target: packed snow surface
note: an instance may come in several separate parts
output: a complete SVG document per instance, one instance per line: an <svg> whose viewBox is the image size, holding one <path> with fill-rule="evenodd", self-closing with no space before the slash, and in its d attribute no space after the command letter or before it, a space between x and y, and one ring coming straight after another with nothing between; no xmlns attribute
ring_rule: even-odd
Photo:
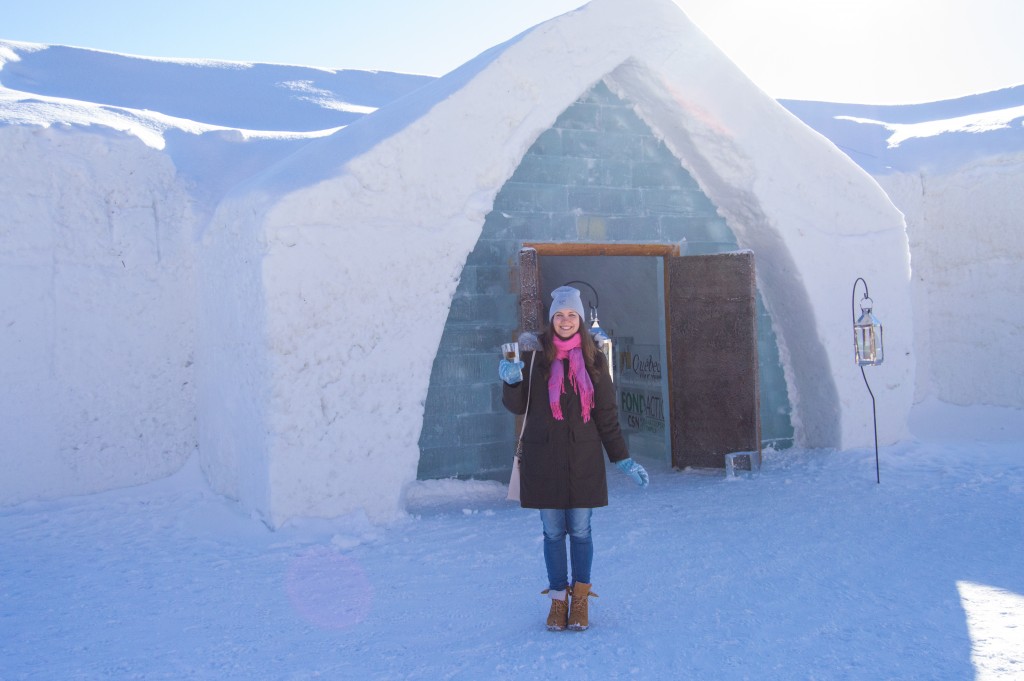
<svg viewBox="0 0 1024 681"><path fill-rule="evenodd" d="M643 491L611 467L610 507L595 511L592 627L584 633L546 631L541 529L538 515L507 502L498 482L423 481L410 490L410 515L387 527L371 525L361 514L331 521L293 523L275 532L206 488L194 463L172 478L141 487L0 510L0 679L30 679L474 679L851 679L1018 679L1024 677L1024 535L1024 424L1015 409L955 408L931 400L915 409L911 425L916 438L881 450L881 484L876 484L874 450L769 452L760 474L727 480L721 472L652 470L652 485Z"/></svg>

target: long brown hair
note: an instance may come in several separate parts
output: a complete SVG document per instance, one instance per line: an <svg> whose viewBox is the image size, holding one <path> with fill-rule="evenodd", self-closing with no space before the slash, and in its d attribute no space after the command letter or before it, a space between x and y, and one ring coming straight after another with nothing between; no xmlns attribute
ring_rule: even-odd
<svg viewBox="0 0 1024 681"><path fill-rule="evenodd" d="M592 382L597 383L600 376L596 363L599 352L591 334L585 323L581 320L580 328L577 332L581 339L581 349L587 371L591 378ZM542 344L545 358L549 366L556 361L557 350L553 341L554 333L550 324L541 335L540 340Z"/></svg>

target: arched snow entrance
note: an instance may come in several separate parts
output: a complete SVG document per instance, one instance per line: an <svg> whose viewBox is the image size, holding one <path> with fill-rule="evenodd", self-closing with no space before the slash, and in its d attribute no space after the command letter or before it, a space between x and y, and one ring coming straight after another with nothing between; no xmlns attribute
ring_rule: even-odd
<svg viewBox="0 0 1024 681"><path fill-rule="evenodd" d="M495 370L498 346L513 337L518 327L517 296L513 274L518 250L524 242L658 243L685 244L686 254L709 254L737 250L737 237L695 181L646 123L602 81L565 110L528 150L515 172L499 192L473 251L468 256L446 323L431 375L420 441L419 477L502 477L508 473L514 421L500 405L500 387ZM789 400L772 325L759 298L762 442L779 447L791 445L793 437Z"/></svg>

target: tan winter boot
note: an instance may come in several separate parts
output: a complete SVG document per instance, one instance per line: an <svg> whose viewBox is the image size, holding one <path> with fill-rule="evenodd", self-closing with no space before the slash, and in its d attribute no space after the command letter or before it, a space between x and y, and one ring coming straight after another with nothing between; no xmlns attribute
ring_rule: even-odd
<svg viewBox="0 0 1024 681"><path fill-rule="evenodd" d="M568 595L567 590L555 591L546 589L540 593L549 595L551 602L549 613L546 622L547 629L551 631L561 631L566 628L569 610Z"/></svg>
<svg viewBox="0 0 1024 681"><path fill-rule="evenodd" d="M596 593L591 591L591 584L581 583L578 582L573 585L571 602L568 621L568 628L577 631L581 631L586 630L589 626L588 600L589 596L598 597Z"/></svg>

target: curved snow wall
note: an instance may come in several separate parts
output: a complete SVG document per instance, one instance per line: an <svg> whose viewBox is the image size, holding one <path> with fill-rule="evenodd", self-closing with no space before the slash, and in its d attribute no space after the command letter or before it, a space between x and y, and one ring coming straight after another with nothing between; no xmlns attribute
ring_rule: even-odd
<svg viewBox="0 0 1024 681"><path fill-rule="evenodd" d="M496 367L498 345L514 337L518 324L518 294L511 278L522 242L680 243L685 238L689 255L738 250L736 238L716 209L675 157L633 111L631 105L614 95L602 81L561 114L552 127L537 139L495 199L493 210L487 215L480 238L467 259L450 310L432 370L419 443L421 451L418 473L420 479L451 477L507 478L515 422L502 406ZM774 331L758 295L762 437L765 444L781 448L793 444L791 409ZM602 217L600 233L587 227L592 217Z"/></svg>

